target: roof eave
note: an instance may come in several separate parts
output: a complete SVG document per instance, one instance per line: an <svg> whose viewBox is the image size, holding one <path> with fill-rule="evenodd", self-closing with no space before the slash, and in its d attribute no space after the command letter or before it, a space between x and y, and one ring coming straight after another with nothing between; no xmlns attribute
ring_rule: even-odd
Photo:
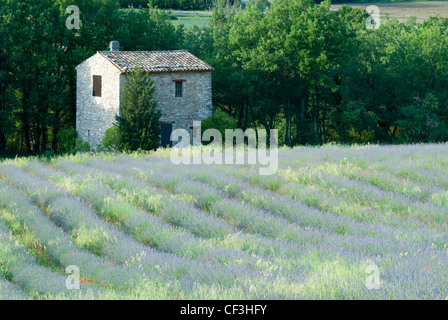
<svg viewBox="0 0 448 320"><path fill-rule="evenodd" d="M174 69L168 70L145 70L146 72L151 73L160 73L185 72L211 72L215 70L212 68L210 69L196 70L192 69L188 70L182 69L184 70L178 70ZM134 71L132 70L124 70L121 72L125 74L129 73L131 73Z"/></svg>
<svg viewBox="0 0 448 320"><path fill-rule="evenodd" d="M127 72L123 69L108 57L101 52L102 51L97 51L98 55L99 54L113 65L120 71L120 74L126 73Z"/></svg>
<svg viewBox="0 0 448 320"><path fill-rule="evenodd" d="M147 71L147 72L154 73L176 72L210 72L215 71L215 69L209 65L209 64L195 56L195 58L204 64L204 65L203 69L178 70L174 69L168 70ZM112 64L119 70L121 74L134 72L132 71L134 70L128 70L122 67L117 64L111 59L101 51L97 51L100 55L106 59ZM175 50L177 51L188 52L188 50Z"/></svg>

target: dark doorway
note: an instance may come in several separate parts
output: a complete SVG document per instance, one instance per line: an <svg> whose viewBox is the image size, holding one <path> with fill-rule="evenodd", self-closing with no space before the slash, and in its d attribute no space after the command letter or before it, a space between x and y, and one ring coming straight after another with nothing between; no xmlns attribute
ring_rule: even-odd
<svg viewBox="0 0 448 320"><path fill-rule="evenodd" d="M165 148L168 147L172 147L172 142L170 139L170 138L172 131L172 123L161 123L161 146Z"/></svg>

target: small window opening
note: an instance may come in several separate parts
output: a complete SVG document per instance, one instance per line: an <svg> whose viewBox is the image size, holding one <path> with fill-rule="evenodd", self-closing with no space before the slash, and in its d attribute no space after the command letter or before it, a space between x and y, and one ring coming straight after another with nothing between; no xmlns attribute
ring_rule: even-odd
<svg viewBox="0 0 448 320"><path fill-rule="evenodd" d="M102 91L102 77L98 75L93 75L93 96L101 97Z"/></svg>
<svg viewBox="0 0 448 320"><path fill-rule="evenodd" d="M183 82L175 82L175 97L177 97L178 98L183 96Z"/></svg>

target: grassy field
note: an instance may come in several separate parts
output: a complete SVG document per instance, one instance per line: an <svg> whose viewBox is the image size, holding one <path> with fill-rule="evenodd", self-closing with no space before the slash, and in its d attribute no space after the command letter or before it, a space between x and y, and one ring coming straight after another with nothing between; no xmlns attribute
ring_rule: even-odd
<svg viewBox="0 0 448 320"><path fill-rule="evenodd" d="M165 151L149 154L118 155L108 154L66 156L47 160L21 158L0 162L0 299L446 299L448 286L448 190L448 144L433 145L341 147L332 146L279 149L279 171L273 176L261 176L253 165L173 165ZM79 283L72 276L69 266L79 271ZM79 289L68 289L67 282L80 284Z"/></svg>
<svg viewBox="0 0 448 320"><path fill-rule="evenodd" d="M391 18L397 19L402 22L413 16L417 17L417 22L422 22L426 20L430 17L440 16L443 17L448 17L448 2L444 1L409 1L405 2L399 1L388 1L390 0L381 2L367 1L366 2L357 4L347 3L347 5L357 8L364 9L370 5L377 5L380 9L381 15L383 16L387 15ZM203 27L207 26L212 15L212 11L171 11L173 16L171 22L175 25L183 24L187 28L194 26ZM343 4L332 4L332 10L338 10Z"/></svg>
<svg viewBox="0 0 448 320"><path fill-rule="evenodd" d="M199 27L207 27L213 11L171 11L174 18L171 22L175 25L183 24L187 29L195 25Z"/></svg>
<svg viewBox="0 0 448 320"><path fill-rule="evenodd" d="M375 2L360 4L346 4L352 7L363 9L370 5L375 5L379 7L381 15L385 17L386 13L390 18L398 19L401 23L413 16L417 17L417 22L422 22L426 20L430 17L434 17L439 16L447 18L448 16L448 1L427 1L423 2L419 1L420 2L393 2L389 3L383 2ZM338 10L343 4L332 5L332 10Z"/></svg>

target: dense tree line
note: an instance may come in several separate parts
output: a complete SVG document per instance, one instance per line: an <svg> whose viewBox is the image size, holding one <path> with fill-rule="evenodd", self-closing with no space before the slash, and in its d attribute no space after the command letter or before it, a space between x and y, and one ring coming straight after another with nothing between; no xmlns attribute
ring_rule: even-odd
<svg viewBox="0 0 448 320"><path fill-rule="evenodd" d="M361 10L345 7L337 12L330 11L328 1L316 6L313 0L276 0L270 7L265 1L252 0L246 10L225 0L217 0L209 27L203 28L173 27L167 14L159 9L122 9L118 0L0 0L0 154L33 154L66 152L75 146L76 82L75 66L100 50L107 50L110 40L119 40L121 50L154 50L187 49L213 66L213 98L218 117L207 123L229 123L244 130L250 128L279 129L280 142L289 145L305 144L370 142L395 143L448 141L448 19L433 18L419 25L414 19L401 24L394 20L384 21L379 29L366 29L367 14ZM68 29L66 7L74 4L80 8L80 29Z"/></svg>
<svg viewBox="0 0 448 320"><path fill-rule="evenodd" d="M75 122L76 108L76 66L99 50L108 50L108 43L112 40L119 40L121 50L161 50L178 48L181 31L170 24L168 16L160 10L143 10L121 9L117 0L27 0L0 0L0 154L10 154L21 153L34 154L62 152L72 149L76 140ZM71 16L65 9L70 5L76 5L80 10L80 29L67 29L66 20Z"/></svg>
<svg viewBox="0 0 448 320"><path fill-rule="evenodd" d="M266 11L253 4L245 10L239 11L216 7L210 30L213 46L203 53L216 70L214 74L214 104L235 119L240 128L259 127L279 129L281 142L288 145L305 144L372 142L396 143L448 141L447 119L448 95L448 19L433 18L420 25L414 20L399 24L396 20L384 21L380 29L367 29L366 24L367 14L362 10L345 7L337 12L330 11L330 2L322 2L319 7L310 0L278 0Z"/></svg>

